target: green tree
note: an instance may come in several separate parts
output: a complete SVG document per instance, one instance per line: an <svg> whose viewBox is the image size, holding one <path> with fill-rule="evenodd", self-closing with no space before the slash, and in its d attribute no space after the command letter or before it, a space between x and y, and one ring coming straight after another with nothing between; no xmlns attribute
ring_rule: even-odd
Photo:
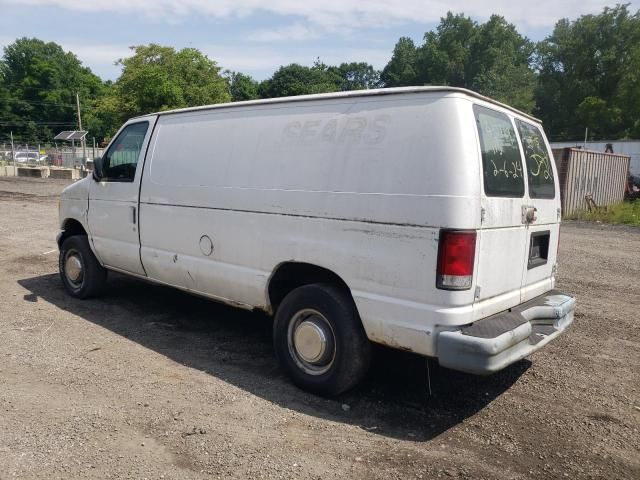
<svg viewBox="0 0 640 480"><path fill-rule="evenodd" d="M380 71L376 70L369 64L365 62L353 62L349 63L343 63L336 67L329 67L337 76L341 77L338 88L342 91L358 90L376 88L380 85Z"/></svg>
<svg viewBox="0 0 640 480"><path fill-rule="evenodd" d="M262 82L259 87L259 93L262 98L269 98L331 92L339 90L343 79L333 68L327 66L318 60L312 67L308 67L297 64L292 64L280 67L271 78Z"/></svg>
<svg viewBox="0 0 640 480"><path fill-rule="evenodd" d="M449 11L447 16L442 19L435 32L427 32L424 37L424 43L418 50L416 57L416 80L421 84L449 85L459 87L470 87L475 74L473 56L475 52L479 30L477 23L462 15L454 15Z"/></svg>
<svg viewBox="0 0 640 480"><path fill-rule="evenodd" d="M473 43L471 65L470 69L472 78L469 88L527 112L532 112L535 108L534 92L536 87L537 77L531 66L535 51L535 45L531 41L519 34L514 26L510 24L501 16L494 15L485 23L478 26L478 31Z"/></svg>
<svg viewBox="0 0 640 480"><path fill-rule="evenodd" d="M640 113L638 98L640 62L640 13L630 13L627 5L619 5L613 8L605 8L600 15L584 15L574 21L563 19L557 22L552 34L539 44L537 63L539 71L539 80L536 96L538 111L554 139L580 139L587 127L595 137L621 137L638 133L638 120Z"/></svg>
<svg viewBox="0 0 640 480"><path fill-rule="evenodd" d="M83 110L95 99L103 95L104 87L102 81L80 62L73 53L64 51L59 45L51 42L47 43L35 38L21 38L4 48L4 54L0 62L0 136L4 139L9 136L9 131L13 131L16 142L49 142L60 130L77 128L76 118L75 97L78 92Z"/></svg>
<svg viewBox="0 0 640 480"><path fill-rule="evenodd" d="M98 143L101 144L110 139L120 127L126 119L123 117L121 103L119 98L116 93L115 88L111 81L105 83L104 91L102 95L88 102L87 107L84 111L83 116L83 125L88 131L90 136L95 137Z"/></svg>
<svg viewBox="0 0 640 480"><path fill-rule="evenodd" d="M2 71L0 67L0 143L5 143L9 142L10 136L8 132L10 132L12 127L10 124L10 118L12 118L11 109L11 105L12 105L10 93L4 85L4 83L1 77Z"/></svg>
<svg viewBox="0 0 640 480"><path fill-rule="evenodd" d="M442 19L435 31L425 32L423 45L416 48L412 40L403 37L397 43L390 61L382 72L381 79L385 86L428 85L447 85L475 90L526 111L533 111L536 75L530 66L534 51L534 44L521 34L501 16L493 15L485 24L480 24L461 14L455 15L450 12Z"/></svg>
<svg viewBox="0 0 640 480"><path fill-rule="evenodd" d="M472 84L469 88L480 93L526 112L533 112L536 106L534 97L534 93L537 79L535 74L528 65L515 65L509 62L505 59L500 59L488 70L475 76Z"/></svg>
<svg viewBox="0 0 640 480"><path fill-rule="evenodd" d="M227 70L223 73L227 82L232 101L254 100L258 98L258 91L259 83L249 76L241 73Z"/></svg>
<svg viewBox="0 0 640 480"><path fill-rule="evenodd" d="M407 37L402 37L397 42L390 60L381 73L380 80L384 86L389 87L407 86L419 84L416 69L416 63L417 51L413 40Z"/></svg>
<svg viewBox="0 0 640 480"><path fill-rule="evenodd" d="M627 57L621 73L621 77L612 101L617 106L617 110L621 112L621 123L625 129L617 135L636 139L640 138L640 43L635 45L630 45L627 53Z"/></svg>
<svg viewBox="0 0 640 480"><path fill-rule="evenodd" d="M226 80L220 75L220 69L215 61L209 59L197 49L187 48L177 51L173 48L152 44L132 47L134 55L116 62L123 67L122 74L114 84L114 92L119 100L123 118L169 109L227 102L231 100Z"/></svg>

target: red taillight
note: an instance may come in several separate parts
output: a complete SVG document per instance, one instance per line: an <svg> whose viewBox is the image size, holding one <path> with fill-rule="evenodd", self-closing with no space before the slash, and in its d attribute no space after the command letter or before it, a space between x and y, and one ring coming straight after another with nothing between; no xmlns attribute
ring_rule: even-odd
<svg viewBox="0 0 640 480"><path fill-rule="evenodd" d="M476 231L440 230L439 243L436 286L440 289L455 290L465 290L471 288L473 277L476 237Z"/></svg>

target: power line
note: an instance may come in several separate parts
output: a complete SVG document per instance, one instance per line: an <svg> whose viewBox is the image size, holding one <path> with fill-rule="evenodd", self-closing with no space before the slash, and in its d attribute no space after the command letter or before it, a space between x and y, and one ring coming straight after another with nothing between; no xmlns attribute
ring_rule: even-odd
<svg viewBox="0 0 640 480"><path fill-rule="evenodd" d="M47 121L39 122L27 120L24 120L18 123L27 124L74 124L77 122L71 121ZM16 125L15 120L9 120L5 121L0 121L0 124L11 124Z"/></svg>
<svg viewBox="0 0 640 480"><path fill-rule="evenodd" d="M9 127L17 127L34 125L43 126L59 126L72 125L76 125L76 122L27 122L20 123L4 122L0 122L0 126Z"/></svg>
<svg viewBox="0 0 640 480"><path fill-rule="evenodd" d="M72 93L75 89L74 87L54 86L47 87L35 86L24 85L19 82L18 83L14 82L13 83L3 82L0 79L0 86L4 87L8 89L14 88L17 89L26 89L39 91L62 90L68 90Z"/></svg>
<svg viewBox="0 0 640 480"><path fill-rule="evenodd" d="M75 107L75 105L73 104L68 104L51 102L39 101L30 101L19 99L6 99L5 101L9 102L20 103L24 103L34 105L49 105L56 106Z"/></svg>

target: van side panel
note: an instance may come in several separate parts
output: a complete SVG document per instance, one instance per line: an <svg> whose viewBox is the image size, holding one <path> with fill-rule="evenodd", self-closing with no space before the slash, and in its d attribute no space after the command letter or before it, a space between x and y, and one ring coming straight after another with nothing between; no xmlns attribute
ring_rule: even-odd
<svg viewBox="0 0 640 480"><path fill-rule="evenodd" d="M336 99L296 104L247 106L235 109L189 112L160 116L151 143L140 196L141 259L150 278L247 307L269 308L267 292L269 275L283 262L296 261L319 265L336 273L350 286L369 339L429 355L435 354L431 334L439 325L471 322L474 290L450 292L434 288L439 227L477 229L480 225L479 165L473 132L461 127L469 122L461 94L432 92L389 97ZM204 236L211 240L214 250L208 255L201 243Z"/></svg>
<svg viewBox="0 0 640 480"><path fill-rule="evenodd" d="M456 99L413 95L406 99L356 99L349 102L336 100L283 106L265 106L223 111L195 112L160 117L151 146L151 160L142 193L142 201L252 211L419 226L468 226L471 215L478 216L476 211L462 216L451 208L422 208L439 201L467 203L478 196L476 151L472 149L473 160L468 162L464 133L460 131Z"/></svg>

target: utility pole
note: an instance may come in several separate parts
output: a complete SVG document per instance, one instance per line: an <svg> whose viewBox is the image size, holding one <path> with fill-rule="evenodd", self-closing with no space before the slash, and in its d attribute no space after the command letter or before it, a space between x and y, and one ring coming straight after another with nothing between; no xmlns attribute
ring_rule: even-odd
<svg viewBox="0 0 640 480"><path fill-rule="evenodd" d="M13 134L11 130L10 135L11 141L12 155L14 171L14 176L17 176L16 162L15 155L16 157L15 150L13 136Z"/></svg>
<svg viewBox="0 0 640 480"><path fill-rule="evenodd" d="M81 131L83 130L82 125L80 109L79 94L77 91L76 93L77 113L79 129ZM86 156L86 144L84 136L82 139L83 155L82 164L84 167L84 163Z"/></svg>
<svg viewBox="0 0 640 480"><path fill-rule="evenodd" d="M585 146L587 145L588 133L588 127L586 127L585 131L584 148L584 149L588 148Z"/></svg>

